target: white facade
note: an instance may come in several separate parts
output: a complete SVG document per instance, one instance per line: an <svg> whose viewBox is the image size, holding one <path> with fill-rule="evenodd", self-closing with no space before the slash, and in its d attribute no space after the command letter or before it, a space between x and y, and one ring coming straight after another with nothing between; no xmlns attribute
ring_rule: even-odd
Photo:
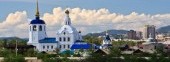
<svg viewBox="0 0 170 62"><path fill-rule="evenodd" d="M57 43L56 38L48 38L46 34L46 25L44 21L40 19L39 14L38 6L38 2L37 0L37 5L36 16L35 14L36 18L30 22L29 27L29 41L27 43L28 45L32 45L35 46L36 50L40 51L38 52L47 51L55 51L57 47Z"/></svg>
<svg viewBox="0 0 170 62"><path fill-rule="evenodd" d="M29 26L29 41L27 43L28 45L32 45L36 47L36 48L39 52L46 51L55 51L57 47L57 43L58 42L54 40L50 42L52 42L51 44L49 41L45 42L46 38L47 38L46 31L46 25L44 24L39 23L41 24L37 23L33 24L35 23L30 23ZM41 21L37 19L36 19L34 20L32 21L36 21L35 20L37 21ZM51 39L46 39L49 40ZM56 43L54 43L55 41Z"/></svg>
<svg viewBox="0 0 170 62"><path fill-rule="evenodd" d="M61 30L60 28L57 32L56 40L57 39L56 41L58 41L58 46L60 50L60 51L69 50L70 50L71 46L73 45L76 40L82 40L82 37L78 31L71 25L71 21L69 16L69 12L67 9L65 13L66 13L66 16L64 20L64 24L61 28Z"/></svg>
<svg viewBox="0 0 170 62"><path fill-rule="evenodd" d="M65 13L66 13L66 16L64 20L64 24L61 28L61 29L57 31L56 37L52 38L48 38L46 34L46 25L44 21L40 19L39 15L38 4L38 0L37 2L37 7L36 14L36 18L30 22L29 27L29 41L27 43L28 45L32 45L36 47L36 48L39 52L46 51L55 51L56 49L60 49L60 53L61 52L65 50L70 50L71 46L73 45L75 41L80 40L82 40L81 32L79 32L71 25L71 21L69 16L69 12L67 9Z"/></svg>
<svg viewBox="0 0 170 62"><path fill-rule="evenodd" d="M46 38L47 34L46 36L46 31L45 27L46 29L45 24L29 24L29 40L28 44L31 43L36 43L34 44L38 43L39 40Z"/></svg>
<svg viewBox="0 0 170 62"><path fill-rule="evenodd" d="M38 51L55 51L57 47L58 46L54 43L40 43L39 46L38 50L39 49Z"/></svg>

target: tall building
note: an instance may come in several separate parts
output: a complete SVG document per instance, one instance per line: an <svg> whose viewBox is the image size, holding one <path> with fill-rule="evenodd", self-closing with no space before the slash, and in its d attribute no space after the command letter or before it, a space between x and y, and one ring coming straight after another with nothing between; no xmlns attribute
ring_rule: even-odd
<svg viewBox="0 0 170 62"><path fill-rule="evenodd" d="M131 30L127 32L128 39L137 39L136 35L136 31L132 30Z"/></svg>
<svg viewBox="0 0 170 62"><path fill-rule="evenodd" d="M155 38L156 32L155 31L155 27L157 26L151 25L145 25L143 32L143 39L148 39L150 34L151 34L151 36L154 40Z"/></svg>
<svg viewBox="0 0 170 62"><path fill-rule="evenodd" d="M136 36L138 40L140 40L144 37L142 37L142 32L140 31L136 31Z"/></svg>

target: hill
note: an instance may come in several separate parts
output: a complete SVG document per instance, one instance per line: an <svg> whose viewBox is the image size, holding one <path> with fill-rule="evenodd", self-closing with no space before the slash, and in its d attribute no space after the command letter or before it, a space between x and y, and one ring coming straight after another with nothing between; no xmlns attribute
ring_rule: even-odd
<svg viewBox="0 0 170 62"><path fill-rule="evenodd" d="M170 32L170 25L162 27L161 27L157 29L157 32L160 33L166 33Z"/></svg>
<svg viewBox="0 0 170 62"><path fill-rule="evenodd" d="M114 30L107 30L107 33L108 31L109 35L114 35L112 36L116 35L120 35L128 33L127 32L127 30L116 30L112 29ZM98 33L89 33L86 35L84 36L104 36L106 33L106 31L102 32Z"/></svg>

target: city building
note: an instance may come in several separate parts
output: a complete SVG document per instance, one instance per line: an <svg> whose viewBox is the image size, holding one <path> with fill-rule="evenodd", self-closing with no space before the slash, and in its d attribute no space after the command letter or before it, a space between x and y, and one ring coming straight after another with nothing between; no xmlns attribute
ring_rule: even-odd
<svg viewBox="0 0 170 62"><path fill-rule="evenodd" d="M142 50L145 52L153 53L157 50L155 50L159 45L156 40L157 39L152 38L152 34L150 34L148 40L147 38L146 42L142 43Z"/></svg>
<svg viewBox="0 0 170 62"><path fill-rule="evenodd" d="M150 34L153 36L151 36L154 40L155 38L155 34L156 34L155 30L155 26L153 25L145 25L143 32L143 39L148 39Z"/></svg>
<svg viewBox="0 0 170 62"><path fill-rule="evenodd" d="M142 36L142 32L140 31L136 31L136 34L137 40L141 40L143 37Z"/></svg>
<svg viewBox="0 0 170 62"><path fill-rule="evenodd" d="M127 35L128 39L137 39L136 35L136 31L132 30L131 30L127 32Z"/></svg>
<svg viewBox="0 0 170 62"><path fill-rule="evenodd" d="M165 38L167 37L163 34L157 34L156 37L157 40L161 42L162 41L164 41L167 40L165 41L169 40Z"/></svg>

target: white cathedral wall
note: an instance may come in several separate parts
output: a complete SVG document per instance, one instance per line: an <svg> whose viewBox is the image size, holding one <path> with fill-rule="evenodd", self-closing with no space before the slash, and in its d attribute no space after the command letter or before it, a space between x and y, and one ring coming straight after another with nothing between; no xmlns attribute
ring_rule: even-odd
<svg viewBox="0 0 170 62"><path fill-rule="evenodd" d="M32 32L32 43L38 43L39 39L38 41L38 32Z"/></svg>
<svg viewBox="0 0 170 62"><path fill-rule="evenodd" d="M29 26L29 42L27 43L38 43L38 41L45 38L46 36L46 32L45 27L46 29L45 24L44 24L33 24ZM33 31L33 26L36 25L36 30L38 31ZM42 27L42 31L39 31L39 26L41 25ZM30 26L31 26L31 27L30 28Z"/></svg>
<svg viewBox="0 0 170 62"><path fill-rule="evenodd" d="M103 44L111 44L111 41L103 40Z"/></svg>
<svg viewBox="0 0 170 62"><path fill-rule="evenodd" d="M57 47L57 43L39 43L38 50L42 52L43 51L55 51Z"/></svg>
<svg viewBox="0 0 170 62"><path fill-rule="evenodd" d="M46 36L46 32L45 27L46 29L45 24L39 24L37 25L38 29L37 27L38 36L38 40L44 39ZM41 25L42 27L42 31L39 30L39 26Z"/></svg>
<svg viewBox="0 0 170 62"><path fill-rule="evenodd" d="M63 31L62 33L58 33L57 36L58 42L59 42L58 46L60 49L60 51L69 50L74 43L75 39L74 34L72 33L65 32L67 33L64 35ZM62 41L59 40L60 36L62 39ZM66 39L66 40L65 42L63 38L64 38L65 36ZM68 41L68 36L70 39L70 41ZM61 49L60 47L61 44ZM65 49L64 47L65 44ZM68 47L69 45L69 49Z"/></svg>

